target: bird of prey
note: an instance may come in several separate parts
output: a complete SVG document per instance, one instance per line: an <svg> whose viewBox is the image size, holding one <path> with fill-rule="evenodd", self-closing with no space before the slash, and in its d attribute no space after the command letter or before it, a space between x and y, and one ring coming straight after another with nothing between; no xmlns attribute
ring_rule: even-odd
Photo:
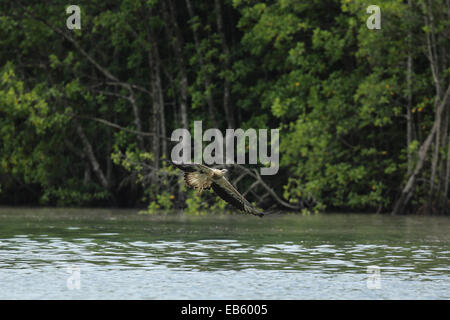
<svg viewBox="0 0 450 320"><path fill-rule="evenodd" d="M250 204L225 177L226 169L214 169L202 164L183 164L172 162L174 166L180 169L184 172L184 179L186 184L190 187L198 190L198 195L200 195L203 190L212 189L221 198L233 206L242 211L248 213L261 217L265 214Z"/></svg>

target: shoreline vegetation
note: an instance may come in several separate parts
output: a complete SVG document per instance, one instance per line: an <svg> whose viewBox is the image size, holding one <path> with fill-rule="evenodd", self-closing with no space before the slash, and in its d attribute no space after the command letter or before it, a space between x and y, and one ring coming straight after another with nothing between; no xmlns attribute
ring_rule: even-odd
<svg viewBox="0 0 450 320"><path fill-rule="evenodd" d="M188 214L229 210L229 206L212 193L197 194L185 186L179 173L167 164L174 142L169 139L175 129L194 130L194 121L202 121L204 129L217 128L222 134L228 129L279 129L279 169L276 175L260 175L261 164L227 166L230 180L249 201L266 211L275 210L309 214L325 212L352 212L390 214L450 215L450 3L444 0L379 1L381 17L378 29L368 29L367 1L355 0L300 1L296 0L255 1L237 0L194 1L190 0L156 0L78 1L80 29L68 29L74 16L66 12L66 1L41 2L23 0L0 3L0 206L93 207L132 208L150 213L184 210Z"/></svg>

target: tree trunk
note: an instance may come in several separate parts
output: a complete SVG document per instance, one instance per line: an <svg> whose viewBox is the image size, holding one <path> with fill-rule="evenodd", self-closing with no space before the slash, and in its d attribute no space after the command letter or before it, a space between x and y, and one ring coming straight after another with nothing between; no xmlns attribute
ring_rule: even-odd
<svg viewBox="0 0 450 320"><path fill-rule="evenodd" d="M108 182L108 185L112 185L112 177L113 169L111 155L113 140L111 127L106 127L107 135L106 156L106 178Z"/></svg>
<svg viewBox="0 0 450 320"><path fill-rule="evenodd" d="M448 200L450 197L449 191L450 171L450 129L449 132L447 139L448 139L447 154L446 172L445 176L444 185L444 191L442 196L441 207L444 208L446 213L449 213L449 205Z"/></svg>
<svg viewBox="0 0 450 320"><path fill-rule="evenodd" d="M410 149L411 144L414 138L413 135L414 129L414 125L412 111L412 76L413 70L412 43L412 34L410 31L408 34L408 43L409 51L407 59L407 71L406 75L407 85L407 130L407 157L408 167L407 172L408 176L411 175L413 167L413 156ZM411 0L408 0L408 5L411 10L411 6L412 8Z"/></svg>
<svg viewBox="0 0 450 320"><path fill-rule="evenodd" d="M227 44L223 25L222 12L220 0L215 0L216 20L218 32L220 36L221 40L222 49L225 55L225 61L224 66L226 71L230 71L230 62L231 56L229 48ZM232 106L230 102L231 96L231 84L229 79L227 75L225 75L224 87L223 96L223 106L227 123L228 128L235 128L234 114Z"/></svg>
<svg viewBox="0 0 450 320"><path fill-rule="evenodd" d="M445 187L446 167L446 157L442 156L440 159L439 168L438 182L437 191L437 204L438 208L445 211L447 209L443 206L444 202L443 199L446 199L446 194L443 194L443 188ZM447 145L448 135L449 134L448 129L449 111L446 107L443 112L443 123L441 133L441 139L443 149Z"/></svg>
<svg viewBox="0 0 450 320"><path fill-rule="evenodd" d="M108 182L101 168L93 150L92 146L84 132L82 127L80 123L78 122L76 118L72 118L75 124L77 133L81 140L83 145L84 151L92 167L92 169L96 175L100 182L102 186L106 189L109 187Z"/></svg>
<svg viewBox="0 0 450 320"><path fill-rule="evenodd" d="M161 63L159 54L158 43L153 30L149 26L148 33L149 41L150 45L150 49L148 54L151 77L151 87L153 107L153 131L155 135L153 139L153 151L155 159L154 164L156 169L159 169L159 163L161 156L161 146L162 148L162 155L167 156L167 143L166 139L160 139L160 136L166 137L165 111L163 91L161 77ZM152 9L148 15L152 16Z"/></svg>
<svg viewBox="0 0 450 320"><path fill-rule="evenodd" d="M196 28L192 27L193 34L195 47L197 52L198 58L204 79L204 83L208 107L208 111L209 117L214 127L218 128L218 123L216 117L217 113L212 94L211 89L212 91L212 82L206 68L205 64L201 50L199 37ZM195 16L192 5L190 0L186 0L187 9L191 20L195 18Z"/></svg>
<svg viewBox="0 0 450 320"><path fill-rule="evenodd" d="M432 164L430 180L430 186L428 204L429 204L428 208L432 208L434 195L436 173L438 160L439 158L440 141L441 135L441 115L437 113L439 110L436 109L436 116L435 115L437 130L436 128L435 139L434 148L432 158Z"/></svg>
<svg viewBox="0 0 450 320"><path fill-rule="evenodd" d="M153 49L150 49L149 54L148 52L151 76L151 90L153 98L152 101L152 112L151 116L150 121L151 130L153 134L152 141L152 148L154 159L154 166L157 171L159 169L160 149L161 147L159 135L160 131L160 124L159 113L161 112L159 103L160 101L158 97L158 89L155 78L155 65L153 53ZM153 43L150 45L153 46Z"/></svg>
<svg viewBox="0 0 450 320"><path fill-rule="evenodd" d="M448 105L444 112L444 122L442 136L442 142L443 146L447 145L447 157L442 157L440 167L440 177L438 189L438 193L440 196L439 207L442 212L446 214L450 213L448 188L449 184L450 176L450 109ZM442 50L441 54L443 61L443 70L448 70L449 66L449 57L447 51L448 50L447 46L441 46ZM446 12L447 20L450 21L450 0L446 0Z"/></svg>
<svg viewBox="0 0 450 320"><path fill-rule="evenodd" d="M181 123L183 128L188 129L189 127L188 114L187 109L188 111L188 80L185 68L182 49L184 44L181 31L178 24L176 20L176 10L171 0L161 2L164 19L170 23L166 23L168 36L173 48L178 69L179 73L180 89L179 87L180 95L180 113ZM167 8L166 3L169 5L169 11Z"/></svg>

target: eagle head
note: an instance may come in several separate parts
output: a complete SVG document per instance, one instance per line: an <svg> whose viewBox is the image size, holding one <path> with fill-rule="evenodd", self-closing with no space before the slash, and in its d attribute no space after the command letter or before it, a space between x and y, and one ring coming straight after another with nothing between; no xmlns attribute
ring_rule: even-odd
<svg viewBox="0 0 450 320"><path fill-rule="evenodd" d="M222 178L228 170L226 169L213 169L213 177L216 179Z"/></svg>

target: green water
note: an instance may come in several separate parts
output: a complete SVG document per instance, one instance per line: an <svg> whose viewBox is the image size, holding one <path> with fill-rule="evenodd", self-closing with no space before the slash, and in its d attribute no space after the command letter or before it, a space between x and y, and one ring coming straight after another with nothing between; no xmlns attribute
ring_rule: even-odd
<svg viewBox="0 0 450 320"><path fill-rule="evenodd" d="M244 215L208 215L204 216L164 215L157 216L139 215L135 211L72 209L24 209L2 208L0 212L0 299L450 299L450 219L446 217L391 216L359 214L280 215L261 218Z"/></svg>

